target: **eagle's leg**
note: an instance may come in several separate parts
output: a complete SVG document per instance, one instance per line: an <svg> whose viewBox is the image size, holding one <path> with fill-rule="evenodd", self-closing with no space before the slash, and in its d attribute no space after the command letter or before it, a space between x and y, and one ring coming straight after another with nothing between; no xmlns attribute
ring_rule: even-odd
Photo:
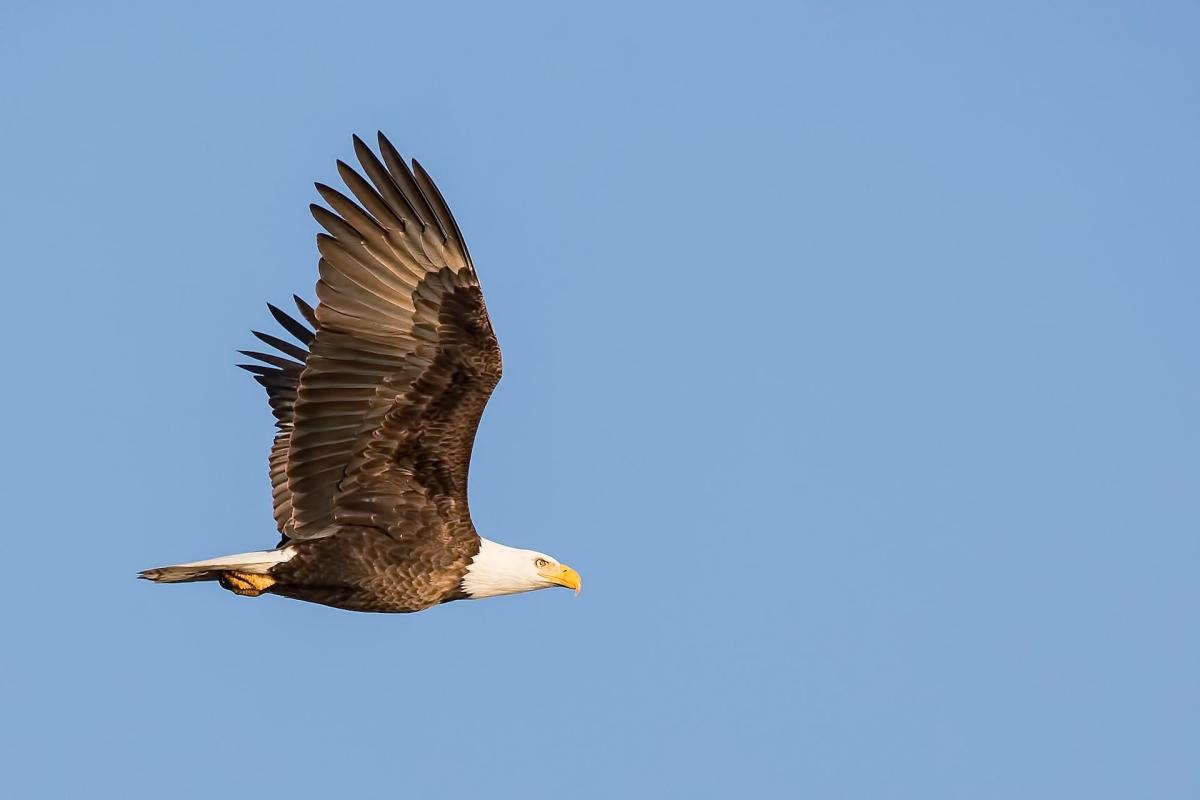
<svg viewBox="0 0 1200 800"><path fill-rule="evenodd" d="M223 571L219 580L220 585L238 595L256 597L260 595L276 583L276 579L268 575L257 574L233 571Z"/></svg>

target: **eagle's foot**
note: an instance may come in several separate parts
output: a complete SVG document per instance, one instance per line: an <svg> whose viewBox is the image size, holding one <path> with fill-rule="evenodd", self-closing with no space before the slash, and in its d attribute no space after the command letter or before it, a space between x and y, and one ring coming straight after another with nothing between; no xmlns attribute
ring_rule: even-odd
<svg viewBox="0 0 1200 800"><path fill-rule="evenodd" d="M219 580L221 586L239 595L253 597L257 597L267 590L276 583L275 579L268 575L264 575L233 571L223 571Z"/></svg>

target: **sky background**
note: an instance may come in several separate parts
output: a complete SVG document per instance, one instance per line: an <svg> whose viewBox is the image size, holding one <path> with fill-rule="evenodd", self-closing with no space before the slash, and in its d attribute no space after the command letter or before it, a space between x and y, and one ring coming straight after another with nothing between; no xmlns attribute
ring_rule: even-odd
<svg viewBox="0 0 1200 800"><path fill-rule="evenodd" d="M1200 358L1200 7L1193 3L806 3L771 5L290 3L285 5L15 2L0 19L3 276L4 576L0 586L0 794L9 797L435 797L1194 798L1200 796L1200 587ZM548 551L582 571L586 588L443 606L415 616L361 615L270 597L248 601L207 584L164 587L133 580L137 569L274 545L265 459L273 427L262 390L232 364L270 320L264 302L311 295L316 276L311 181L337 182L334 161L379 128L434 174L468 237L507 364L478 436L470 489L476 525L489 538Z"/></svg>

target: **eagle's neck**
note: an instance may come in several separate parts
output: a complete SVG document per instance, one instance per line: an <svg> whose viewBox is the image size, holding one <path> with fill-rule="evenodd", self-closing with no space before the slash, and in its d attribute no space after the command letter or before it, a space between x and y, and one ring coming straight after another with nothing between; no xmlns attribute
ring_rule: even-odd
<svg viewBox="0 0 1200 800"><path fill-rule="evenodd" d="M468 566L462 580L462 591L473 599L525 592L541 588L546 585L534 568L534 560L540 555L532 551L513 548L482 537L479 551Z"/></svg>

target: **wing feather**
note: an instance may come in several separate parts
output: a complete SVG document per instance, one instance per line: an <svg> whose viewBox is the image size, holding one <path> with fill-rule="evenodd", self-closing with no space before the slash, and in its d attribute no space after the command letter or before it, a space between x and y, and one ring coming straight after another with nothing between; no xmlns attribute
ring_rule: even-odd
<svg viewBox="0 0 1200 800"><path fill-rule="evenodd" d="M272 335L255 331L254 335L262 342L274 348L288 358L273 354L254 351L238 351L263 363L238 365L254 374L257 381L266 389L270 406L275 417L277 430L268 460L269 475L272 487L273 516L281 533L292 518L291 495L286 474L286 469L297 389L308 351L303 348ZM315 332L274 305L267 304L271 314L287 332L304 344L310 344L315 338ZM316 326L316 318L312 307L297 296L294 300L301 315L311 325Z"/></svg>

